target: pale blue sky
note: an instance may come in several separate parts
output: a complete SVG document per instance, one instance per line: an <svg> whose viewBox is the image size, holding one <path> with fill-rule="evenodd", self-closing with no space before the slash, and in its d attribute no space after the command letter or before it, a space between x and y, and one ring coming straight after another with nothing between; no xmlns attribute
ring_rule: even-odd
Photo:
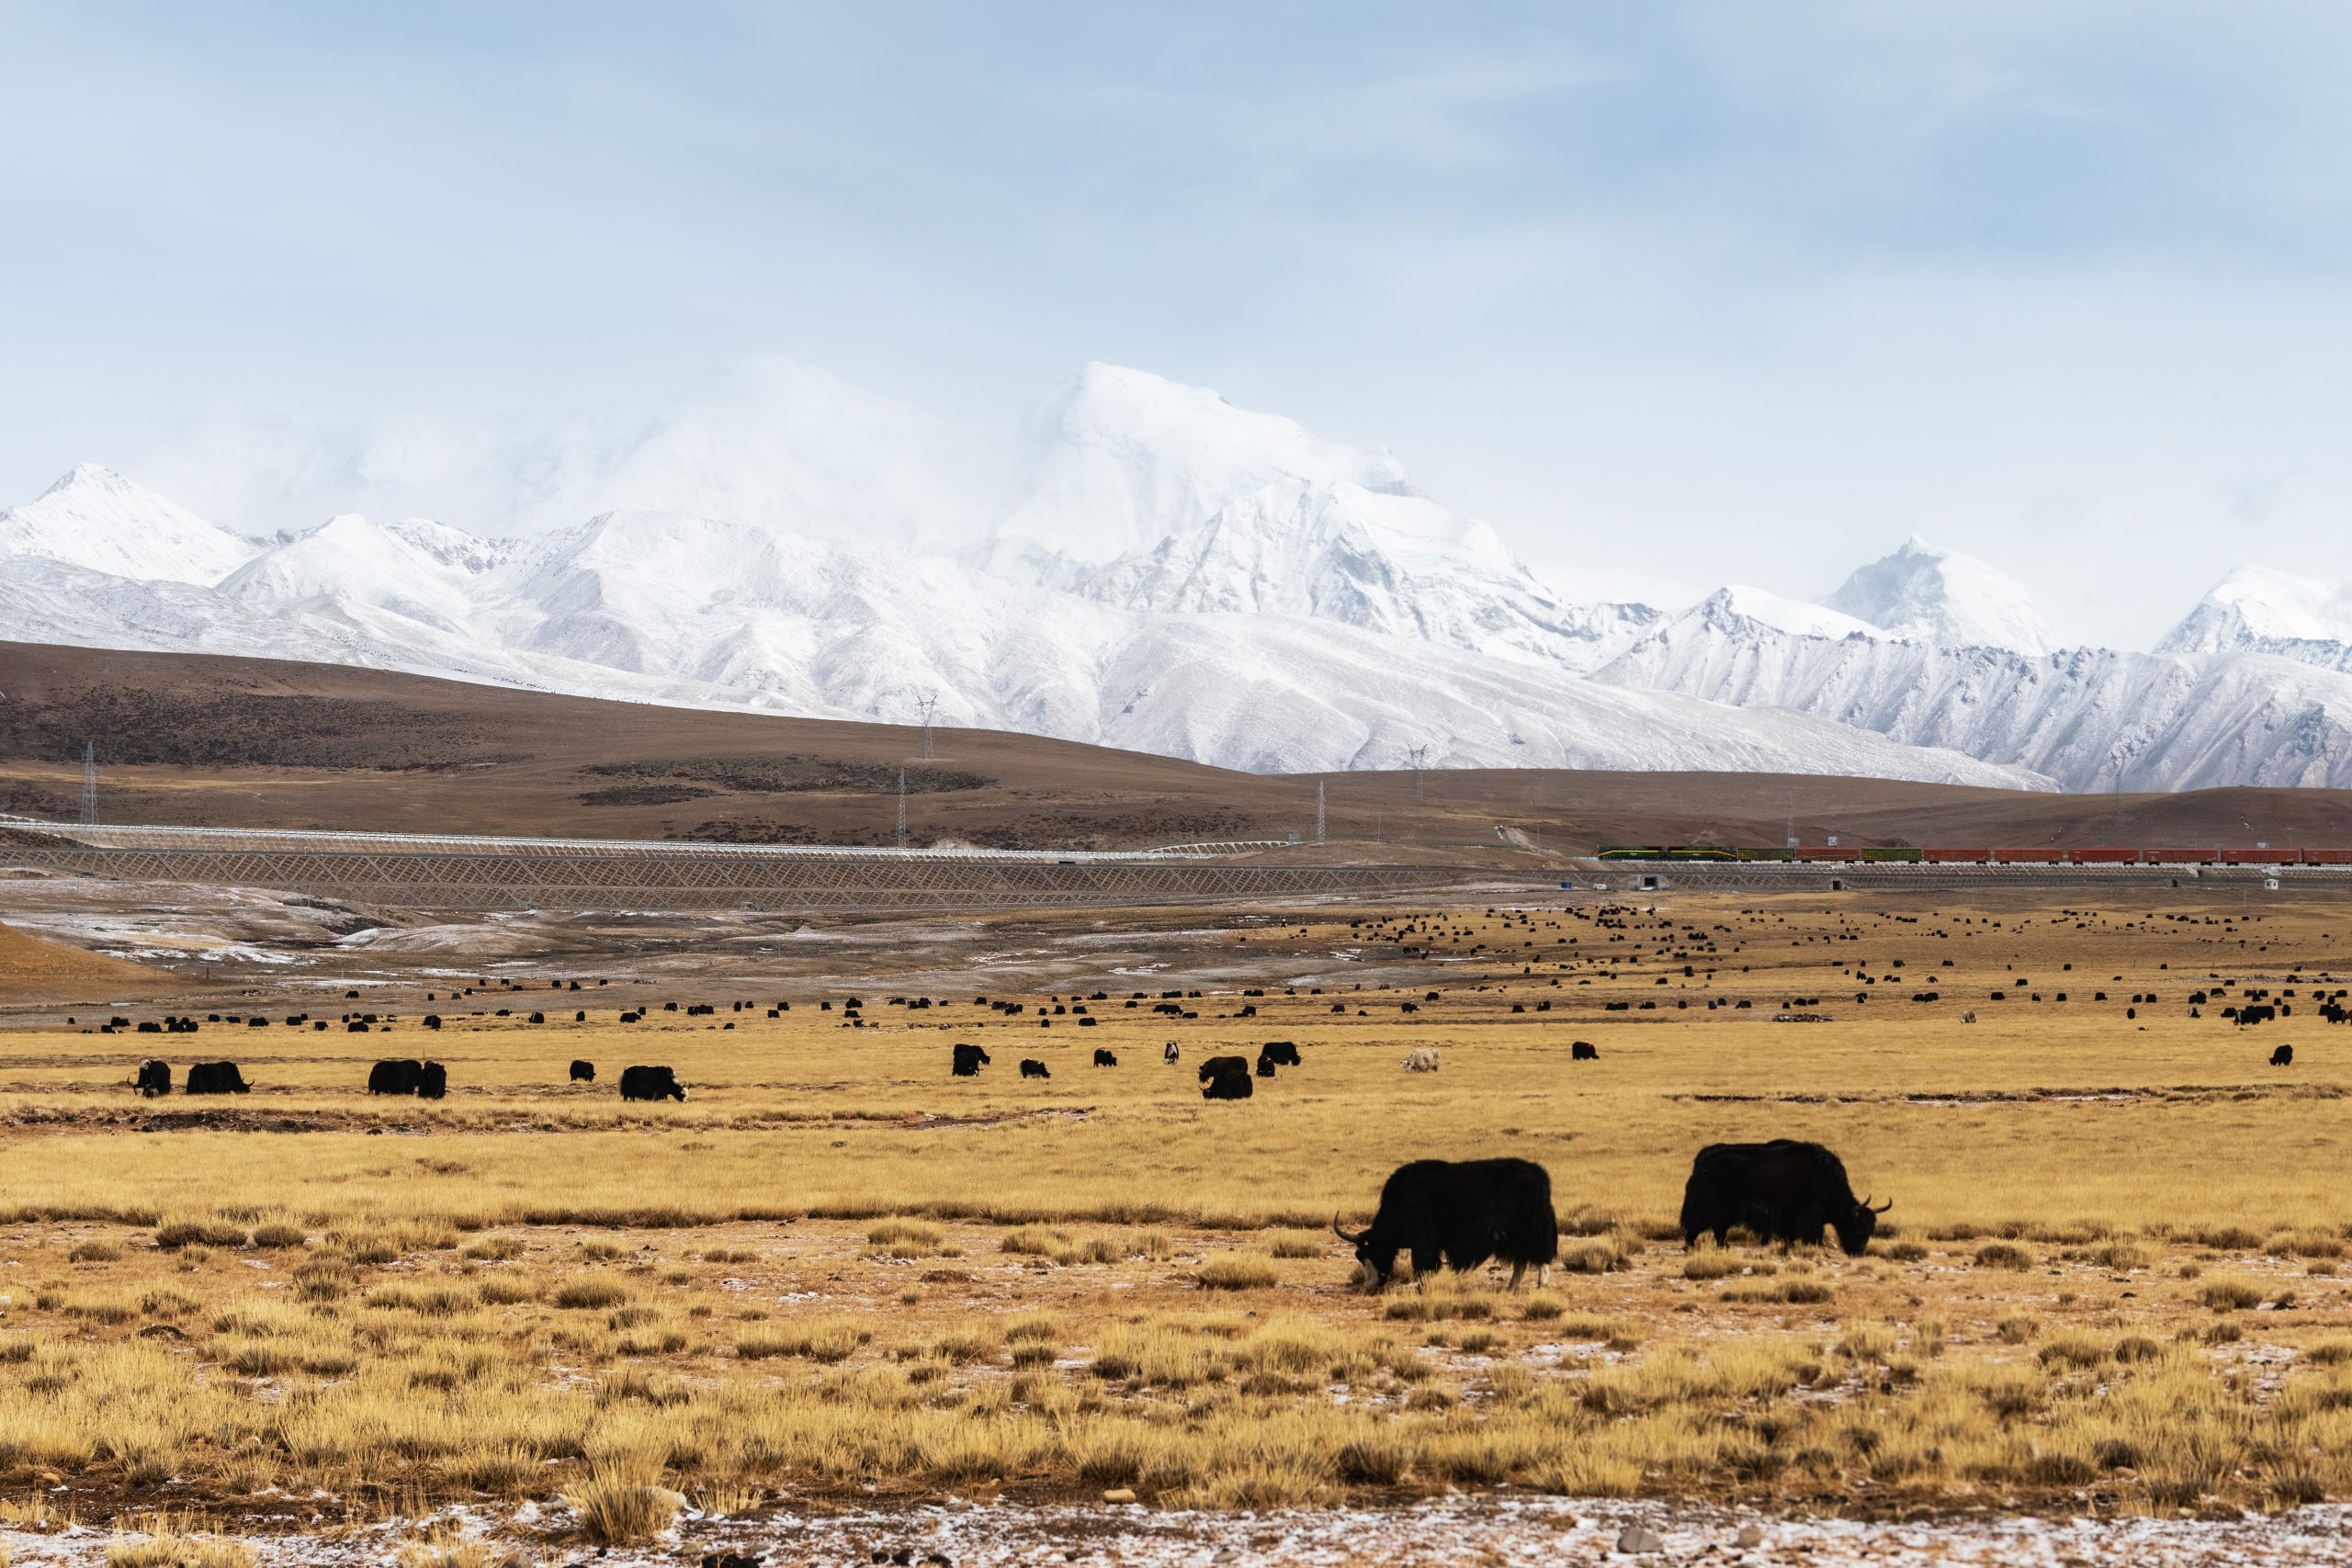
<svg viewBox="0 0 2352 1568"><path fill-rule="evenodd" d="M747 352L783 352L963 420L1004 422L1088 357L1139 366L1396 454L1430 493L1494 522L1522 552L1815 593L1912 532L1984 555L2026 580L2066 632L2143 641L2241 559L2348 576L2346 368L2352 360L2352 10L2328 4L1306 5L0 4L0 501L26 498L80 459L137 470L190 422L229 409L354 427L659 392ZM469 521L426 492L401 509Z"/></svg>

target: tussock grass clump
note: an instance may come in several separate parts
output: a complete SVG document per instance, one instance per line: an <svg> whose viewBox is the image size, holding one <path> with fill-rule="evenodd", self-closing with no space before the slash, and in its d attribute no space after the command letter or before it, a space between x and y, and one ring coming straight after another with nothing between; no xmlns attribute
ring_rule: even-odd
<svg viewBox="0 0 2352 1568"><path fill-rule="evenodd" d="M300 1299L311 1302L332 1302L345 1296L357 1285L357 1276L351 1264L338 1255L310 1258L296 1269L294 1275L295 1294Z"/></svg>
<svg viewBox="0 0 2352 1568"><path fill-rule="evenodd" d="M1305 1259L1325 1256L1330 1249L1330 1243L1323 1234L1310 1231L1289 1230L1274 1233L1268 1240L1267 1248L1271 1256L1283 1259Z"/></svg>
<svg viewBox="0 0 2352 1568"><path fill-rule="evenodd" d="M1978 1247L1973 1257L1974 1265L1979 1268L2022 1271L2034 1267L2034 1255L2027 1247L2014 1242L1995 1241Z"/></svg>
<svg viewBox="0 0 2352 1568"><path fill-rule="evenodd" d="M246 1243L249 1234L243 1228L220 1218L187 1216L169 1219L158 1224L155 1230L156 1246L166 1250L175 1250L194 1246L226 1248L243 1247Z"/></svg>
<svg viewBox="0 0 2352 1568"><path fill-rule="evenodd" d="M1020 1226L1008 1233L1000 1243L1001 1250L1016 1255L1039 1257L1061 1267L1120 1262L1129 1255L1129 1248L1118 1238L1102 1234L1081 1237L1061 1228L1035 1224Z"/></svg>
<svg viewBox="0 0 2352 1568"><path fill-rule="evenodd" d="M866 1233L867 1244L886 1256L910 1258L934 1255L943 1245L945 1234L943 1226L926 1220L895 1217L875 1224Z"/></svg>
<svg viewBox="0 0 2352 1568"><path fill-rule="evenodd" d="M1194 1276L1202 1287L1214 1290L1237 1291L1268 1289L1278 1283L1279 1275L1272 1266L1264 1259L1237 1253L1225 1253L1205 1260Z"/></svg>
<svg viewBox="0 0 2352 1568"><path fill-rule="evenodd" d="M515 1305L538 1300L539 1287L529 1279L499 1275L491 1275L482 1279L475 1289L480 1300L484 1305L496 1306Z"/></svg>
<svg viewBox="0 0 2352 1568"><path fill-rule="evenodd" d="M2088 1260L2098 1267L2120 1273L2153 1269L2158 1259L2156 1249L2138 1238L2120 1237L2106 1241L2092 1248L2088 1255Z"/></svg>
<svg viewBox="0 0 2352 1568"><path fill-rule="evenodd" d="M471 1261L510 1261L521 1256L526 1248L520 1238L504 1233L476 1236L462 1248L461 1257Z"/></svg>
<svg viewBox="0 0 2352 1568"><path fill-rule="evenodd" d="M1556 1266L1566 1273L1600 1274L1629 1269L1640 1246L1638 1238L1624 1231L1616 1231L1604 1237L1563 1249Z"/></svg>
<svg viewBox="0 0 2352 1568"><path fill-rule="evenodd" d="M161 1513L131 1521L130 1532L117 1534L107 1548L107 1568L254 1568L256 1553L246 1542L209 1531L192 1517Z"/></svg>
<svg viewBox="0 0 2352 1568"><path fill-rule="evenodd" d="M630 1292L619 1283L609 1280L591 1277L568 1280L558 1286L552 1297L555 1306L574 1310L604 1310L618 1306L629 1301Z"/></svg>
<svg viewBox="0 0 2352 1568"><path fill-rule="evenodd" d="M68 1261L82 1263L107 1263L120 1261L125 1255L124 1248L118 1243L107 1239L93 1237L80 1242L67 1252Z"/></svg>
<svg viewBox="0 0 2352 1568"><path fill-rule="evenodd" d="M2192 1294L2194 1298L2211 1310L2223 1312L2253 1308L2263 1302L2265 1294L2261 1287L2250 1280L2236 1277L2218 1276L2204 1281Z"/></svg>
<svg viewBox="0 0 2352 1568"><path fill-rule="evenodd" d="M1044 1313L1023 1313L1013 1317L1005 1324L1005 1338L1015 1344L1027 1343L1059 1344L1063 1334L1062 1325L1052 1314Z"/></svg>
<svg viewBox="0 0 2352 1568"><path fill-rule="evenodd" d="M797 1356L828 1364L844 1360L872 1339L872 1331L857 1319L846 1316L833 1316L752 1329L738 1335L737 1356L747 1360Z"/></svg>
<svg viewBox="0 0 2352 1568"><path fill-rule="evenodd" d="M1707 1281L1721 1279L1739 1272L1743 1265L1727 1250L1707 1245L1690 1252L1684 1259L1681 1271L1684 1279L1695 1281Z"/></svg>
<svg viewBox="0 0 2352 1568"><path fill-rule="evenodd" d="M578 1518L581 1534L598 1546L631 1546L646 1544L669 1528L686 1501L682 1495L661 1485L635 1463L613 1462L595 1465L588 1475L563 1491L560 1498Z"/></svg>
<svg viewBox="0 0 2352 1568"><path fill-rule="evenodd" d="M284 1250L302 1248L308 1244L309 1235L302 1226L284 1220L274 1220L256 1224L251 1235L251 1243L254 1247L272 1250Z"/></svg>
<svg viewBox="0 0 2352 1568"><path fill-rule="evenodd" d="M2265 1250L2274 1255L2294 1257L2308 1259L2336 1259L2345 1257L2346 1247L2342 1237L2330 1232L2315 1229L2300 1229L2280 1232L2270 1236L2264 1244Z"/></svg>
<svg viewBox="0 0 2352 1568"><path fill-rule="evenodd" d="M456 1283L396 1281L374 1287L364 1297L365 1305L381 1310L412 1312L429 1316L452 1316L474 1310L481 1303L476 1290Z"/></svg>

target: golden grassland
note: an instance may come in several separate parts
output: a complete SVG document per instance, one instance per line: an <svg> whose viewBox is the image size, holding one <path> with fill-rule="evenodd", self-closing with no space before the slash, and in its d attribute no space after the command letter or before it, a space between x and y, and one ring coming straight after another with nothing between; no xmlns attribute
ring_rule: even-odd
<svg viewBox="0 0 2352 1568"><path fill-rule="evenodd" d="M1635 909L1363 917L1250 931L1317 974L1359 972L1332 954L1425 955L1443 979L1392 989L1372 962L1364 987L1180 998L1192 1021L1148 1012L1183 976L1157 976L1144 1000L1024 997L1012 1020L961 994L918 1010L865 991L860 1028L808 995L775 1019L718 980L625 1026L607 998L542 990L437 1001L367 1033L208 1023L195 1038L47 1030L0 1035L0 1480L85 1488L90 1515L153 1507L362 1512L466 1497L564 1497L590 1540L641 1540L683 1503L735 1512L783 1493L1094 1492L1230 1507L1459 1488L1734 1498L1883 1512L1968 1502L2134 1510L2267 1506L2352 1495L2352 1294L2337 1277L2352 1217L2341 1147L2351 1033L2314 1016L2346 951L2326 904L1957 908L1922 899L1726 897ZM1368 1215L1382 1177L1406 1158L1511 1154L1547 1165L1567 1235L1551 1287L1508 1295L1488 1272L1354 1292L1329 1214ZM1842 1153L1858 1188L1896 1201L1870 1255L1683 1248L1672 1219L1691 1153L1708 1140L1818 1137ZM250 1096L142 1102L121 1087L142 1056L242 1062ZM1238 1104L1199 1099L1200 1059L1292 1039L1305 1058ZM448 1066L451 1097L432 1104L366 1096L368 1063L414 1054ZM687 1104L623 1105L614 1086L628 1062L669 1063L692 1088ZM2218 1015L2252 988L2292 1013L2243 1031ZM981 1043L994 1060L976 1082L946 1076L953 1041ZM1440 1051L1439 1073L1399 1070L1417 1046ZM572 1056L597 1062L597 1085L564 1080ZM1773 1022L1786 1002L1827 1021Z"/></svg>

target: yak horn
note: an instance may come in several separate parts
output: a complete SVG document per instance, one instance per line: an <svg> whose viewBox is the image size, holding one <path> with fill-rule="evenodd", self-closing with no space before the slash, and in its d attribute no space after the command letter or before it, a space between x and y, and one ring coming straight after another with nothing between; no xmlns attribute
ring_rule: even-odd
<svg viewBox="0 0 2352 1568"><path fill-rule="evenodd" d="M1332 1229L1339 1238L1351 1245L1361 1245L1363 1238L1362 1235L1351 1235L1340 1227L1339 1215L1336 1210L1332 1221Z"/></svg>
<svg viewBox="0 0 2352 1568"><path fill-rule="evenodd" d="M1874 1213L1883 1213L1889 1211L1893 1206L1893 1200L1883 1205L1872 1205L1867 1197L1863 1201L1862 1206Z"/></svg>

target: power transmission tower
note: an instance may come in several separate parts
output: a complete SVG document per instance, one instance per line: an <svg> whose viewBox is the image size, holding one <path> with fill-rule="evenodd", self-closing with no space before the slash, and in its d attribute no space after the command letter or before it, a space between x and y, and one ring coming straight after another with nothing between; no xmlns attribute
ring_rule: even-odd
<svg viewBox="0 0 2352 1568"><path fill-rule="evenodd" d="M1423 796L1423 782L1422 773L1429 748L1426 744L1409 749L1414 799L1420 800Z"/></svg>
<svg viewBox="0 0 2352 1568"><path fill-rule="evenodd" d="M907 814L907 779L905 768L901 768L899 773L895 837L898 847L906 848L908 837Z"/></svg>
<svg viewBox="0 0 2352 1568"><path fill-rule="evenodd" d="M939 699L936 690L927 690L916 698L921 718L919 757L923 760L931 760L933 756L933 724Z"/></svg>
<svg viewBox="0 0 2352 1568"><path fill-rule="evenodd" d="M95 825L96 821L96 798L97 778L93 743L85 741L85 755L83 761L83 780L81 820L84 825Z"/></svg>
<svg viewBox="0 0 2352 1568"><path fill-rule="evenodd" d="M1326 842L1326 787L1324 782L1318 780L1317 792L1315 841L1319 845Z"/></svg>

